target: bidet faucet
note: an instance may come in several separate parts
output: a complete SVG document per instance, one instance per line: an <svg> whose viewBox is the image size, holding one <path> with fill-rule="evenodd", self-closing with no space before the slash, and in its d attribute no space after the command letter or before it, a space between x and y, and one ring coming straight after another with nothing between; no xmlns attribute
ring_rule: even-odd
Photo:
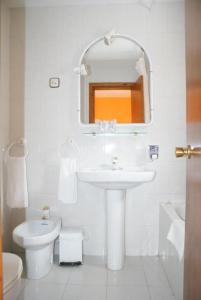
<svg viewBox="0 0 201 300"><path fill-rule="evenodd" d="M50 210L49 206L44 206L42 210L42 220L48 220L50 217Z"/></svg>

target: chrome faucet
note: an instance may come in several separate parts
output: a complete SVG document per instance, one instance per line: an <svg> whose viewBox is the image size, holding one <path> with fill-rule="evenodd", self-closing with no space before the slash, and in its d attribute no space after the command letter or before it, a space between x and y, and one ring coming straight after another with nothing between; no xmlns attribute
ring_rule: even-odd
<svg viewBox="0 0 201 300"><path fill-rule="evenodd" d="M119 168L119 166L118 168L119 162L118 157L114 156L116 157L112 157L112 169L115 170Z"/></svg>

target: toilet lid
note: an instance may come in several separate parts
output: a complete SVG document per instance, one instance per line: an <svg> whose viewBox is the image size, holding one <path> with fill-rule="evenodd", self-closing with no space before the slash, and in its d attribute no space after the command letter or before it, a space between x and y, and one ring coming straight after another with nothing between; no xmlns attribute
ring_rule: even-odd
<svg viewBox="0 0 201 300"><path fill-rule="evenodd" d="M23 266L21 258L14 254L10 253L3 253L3 292L5 293L15 284L16 280L20 278L23 270Z"/></svg>

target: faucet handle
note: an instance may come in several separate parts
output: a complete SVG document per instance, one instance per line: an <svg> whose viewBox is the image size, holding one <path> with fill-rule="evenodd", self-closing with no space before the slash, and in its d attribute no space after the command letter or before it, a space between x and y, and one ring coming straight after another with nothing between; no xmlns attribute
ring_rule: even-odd
<svg viewBox="0 0 201 300"><path fill-rule="evenodd" d="M50 210L49 206L44 206L42 209L42 219L45 220L49 219L50 217Z"/></svg>
<svg viewBox="0 0 201 300"><path fill-rule="evenodd" d="M112 170L122 170L123 169L119 164L119 158L117 156L113 156L115 157L112 157Z"/></svg>
<svg viewBox="0 0 201 300"><path fill-rule="evenodd" d="M112 164L115 164L113 165L117 164L118 160L118 158L119 157L115 156L113 157L112 158Z"/></svg>

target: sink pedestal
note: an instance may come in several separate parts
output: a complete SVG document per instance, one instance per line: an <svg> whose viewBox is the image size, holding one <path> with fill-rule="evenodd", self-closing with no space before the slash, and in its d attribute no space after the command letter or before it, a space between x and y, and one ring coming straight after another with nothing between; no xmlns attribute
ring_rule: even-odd
<svg viewBox="0 0 201 300"><path fill-rule="evenodd" d="M123 266L124 262L125 248L125 200L126 192L129 188L133 188L143 183L152 181L156 172L149 170L111 170L113 169L106 170L102 169L98 170L89 170L79 171L77 174L79 179L84 182L86 182L103 189L106 191L106 220L107 224L106 229L107 229L106 233L107 265L108 268L112 270L120 270Z"/></svg>
<svg viewBox="0 0 201 300"><path fill-rule="evenodd" d="M124 263L125 247L125 200L126 190L106 190L106 198L107 220L107 267L112 270L118 270L122 269Z"/></svg>

